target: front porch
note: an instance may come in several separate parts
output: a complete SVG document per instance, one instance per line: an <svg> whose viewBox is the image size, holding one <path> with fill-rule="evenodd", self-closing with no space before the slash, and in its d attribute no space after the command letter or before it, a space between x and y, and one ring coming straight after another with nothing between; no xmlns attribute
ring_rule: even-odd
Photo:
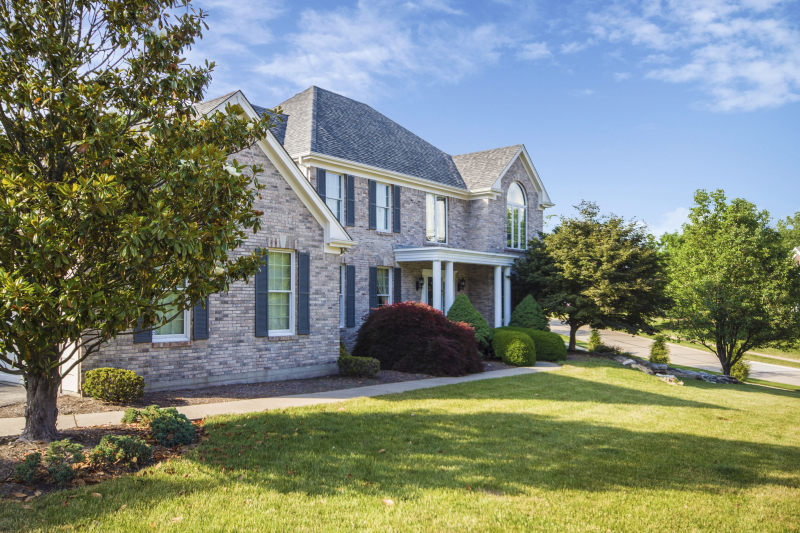
<svg viewBox="0 0 800 533"><path fill-rule="evenodd" d="M517 257L511 254L484 252L470 250L429 246L420 248L398 248L394 250L395 260L403 270L404 276L413 284L412 291L415 300L431 305L446 314L458 293L465 293L476 308L493 327L508 325L511 313L511 292L510 277L511 267Z"/></svg>

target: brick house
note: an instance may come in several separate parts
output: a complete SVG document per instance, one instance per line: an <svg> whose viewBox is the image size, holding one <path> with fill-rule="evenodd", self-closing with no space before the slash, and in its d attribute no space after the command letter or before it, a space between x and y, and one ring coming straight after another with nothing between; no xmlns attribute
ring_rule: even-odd
<svg viewBox="0 0 800 533"><path fill-rule="evenodd" d="M317 87L311 87L280 104L283 120L264 140L233 156L242 164L260 164L265 171L258 178L267 186L256 209L264 210L262 229L240 249L243 254L261 246L269 249L265 265L252 281L233 284L228 292L210 295L206 307L197 306L161 328L118 337L85 361L64 385L65 390L78 390L80 376L89 369L106 365L131 369L144 376L150 390L309 377L335 373L340 338L350 347L368 309L396 301L419 300L446 312L457 294L465 292L479 311L496 327L507 323L510 315L510 268L530 238L542 230L543 210L552 204L523 144L451 157L367 105ZM252 117L267 110L249 103L239 90L196 106L202 115L221 111L229 104Z"/></svg>

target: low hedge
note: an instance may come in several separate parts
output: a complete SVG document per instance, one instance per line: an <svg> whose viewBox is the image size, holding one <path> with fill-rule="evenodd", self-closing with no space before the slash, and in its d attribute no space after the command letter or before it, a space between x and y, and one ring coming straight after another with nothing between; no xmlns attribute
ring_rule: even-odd
<svg viewBox="0 0 800 533"><path fill-rule="evenodd" d="M495 330L495 334L499 331L506 330L524 333L529 336L536 346L536 359L542 361L562 361L566 359L566 346L561 336L556 333L529 328L507 326L503 328L499 328Z"/></svg>
<svg viewBox="0 0 800 533"><path fill-rule="evenodd" d="M515 366L531 366L535 364L536 360L536 347L532 339L526 333L507 329L498 329L494 330L493 343L494 352L504 363Z"/></svg>
<svg viewBox="0 0 800 533"><path fill-rule="evenodd" d="M341 375L360 377L373 377L377 375L380 370L380 361L371 357L358 357L344 354L340 356L338 360L338 367Z"/></svg>
<svg viewBox="0 0 800 533"><path fill-rule="evenodd" d="M117 368L104 367L87 371L82 388L83 392L93 398L112 403L129 403L137 401L143 397L145 385L144 378L129 370Z"/></svg>

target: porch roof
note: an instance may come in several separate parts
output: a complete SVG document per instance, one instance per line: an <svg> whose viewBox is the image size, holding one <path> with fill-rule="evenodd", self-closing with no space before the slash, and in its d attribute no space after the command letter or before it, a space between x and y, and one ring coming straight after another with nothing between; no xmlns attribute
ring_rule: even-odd
<svg viewBox="0 0 800 533"><path fill-rule="evenodd" d="M461 263L476 264L490 266L511 266L518 256L512 254L476 251L475 250L461 249L433 246L425 246L427 247L409 248L398 248L394 250L395 259L398 263L405 262L450 261L457 263Z"/></svg>

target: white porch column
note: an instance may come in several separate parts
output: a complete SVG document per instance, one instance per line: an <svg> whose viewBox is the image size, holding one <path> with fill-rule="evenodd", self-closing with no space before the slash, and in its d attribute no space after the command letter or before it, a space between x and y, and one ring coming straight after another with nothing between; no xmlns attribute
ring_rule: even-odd
<svg viewBox="0 0 800 533"><path fill-rule="evenodd" d="M502 266L495 266L494 271L494 327L501 327L502 325Z"/></svg>
<svg viewBox="0 0 800 533"><path fill-rule="evenodd" d="M509 323L511 315L511 286L510 281L511 271L511 267L505 267L503 274L504 304L503 302L504 309L503 316L503 325L507 326Z"/></svg>
<svg viewBox="0 0 800 533"><path fill-rule="evenodd" d="M451 261L445 261L445 294L444 292L445 299L443 312L446 314L453 303L455 297L454 294L454 263Z"/></svg>
<svg viewBox="0 0 800 533"><path fill-rule="evenodd" d="M433 297L433 301L431 305L438 310L442 310L442 295L441 288L442 290L441 281L442 283L441 274L441 260L434 260L432 263L432 277L433 285L432 289Z"/></svg>

